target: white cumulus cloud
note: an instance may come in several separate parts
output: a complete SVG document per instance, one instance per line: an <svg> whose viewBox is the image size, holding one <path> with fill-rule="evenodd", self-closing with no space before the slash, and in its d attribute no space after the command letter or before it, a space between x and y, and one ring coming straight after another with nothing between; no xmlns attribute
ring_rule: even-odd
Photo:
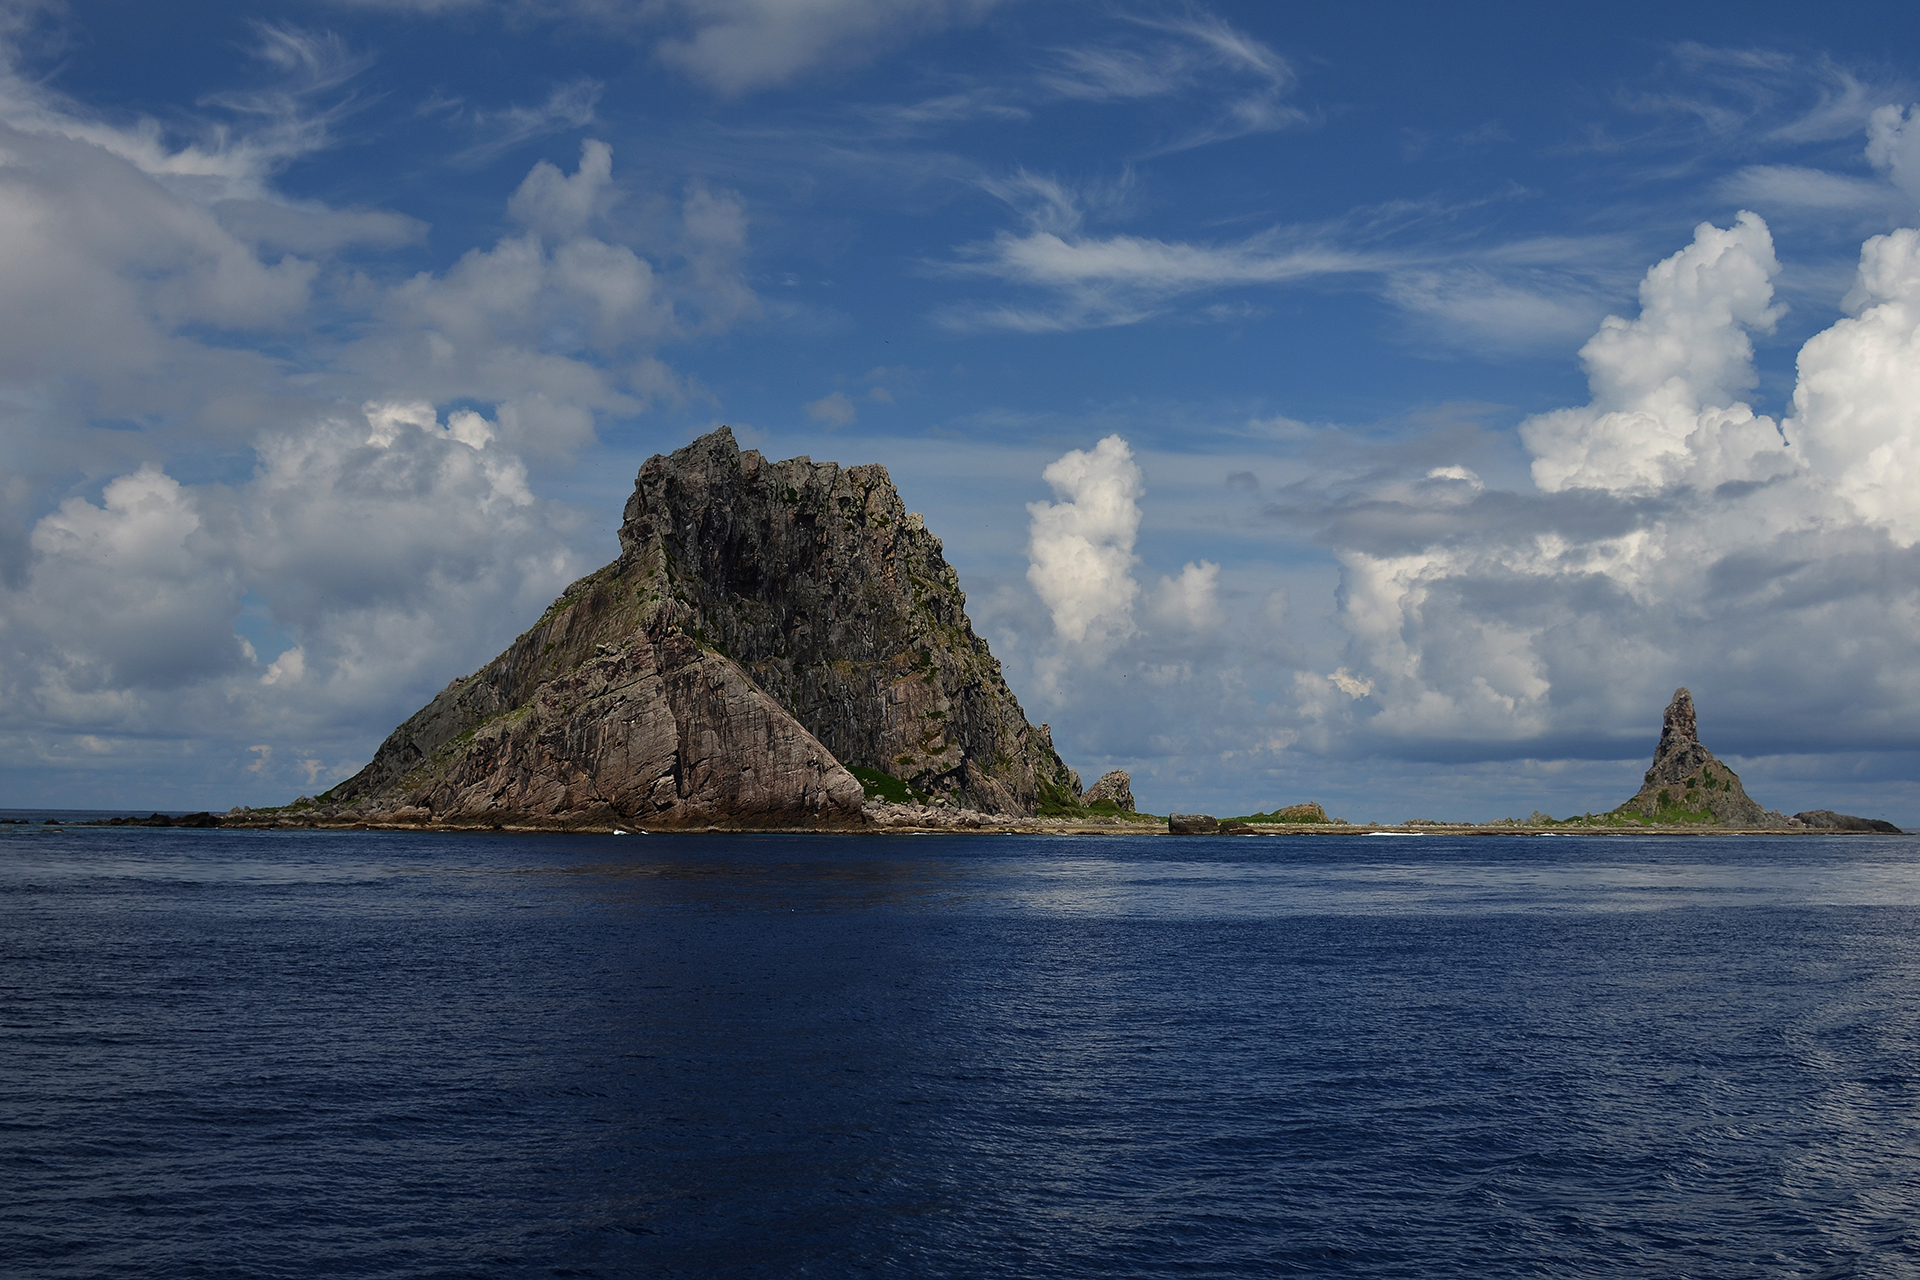
<svg viewBox="0 0 1920 1280"><path fill-rule="evenodd" d="M1863 519L1889 530L1902 547L1920 541L1920 230L1905 228L1867 240L1862 250L1857 283L1848 301L1856 313L1809 340L1802 349L1789 431L1805 451L1817 474L1847 500Z"/></svg>
<svg viewBox="0 0 1920 1280"><path fill-rule="evenodd" d="M1772 741L1786 724L1823 747L1907 749L1920 703L1920 577L1910 549L1920 542L1920 229L1905 228L1866 240L1845 316L1803 344L1791 412L1779 429L1741 399L1755 383L1750 333L1769 329L1778 313L1771 286L1779 267L1765 222L1743 213L1728 228L1702 224L1690 244L1646 273L1638 318L1609 317L1581 353L1594 395L1591 404L1536 416L1522 425L1536 493L1497 493L1462 468L1441 468L1343 500L1327 514L1342 572L1335 616L1346 636L1339 691L1368 687L1366 701L1331 696L1328 680L1300 679L1293 704L1306 741L1322 751L1495 753L1529 744L1539 755L1612 753L1675 684L1688 683L1753 744ZM1902 111L1881 111L1870 139L1876 162L1891 170L1909 122Z"/></svg>
<svg viewBox="0 0 1920 1280"><path fill-rule="evenodd" d="M1756 383L1749 331L1770 332L1783 310L1773 303L1772 278L1779 270L1768 228L1758 216L1743 211L1729 229L1701 223L1691 245L1651 268L1640 288L1641 315L1634 321L1610 315L1580 353L1595 398L1589 406L1535 416L1521 426L1522 439L1534 457L1533 478L1545 492L1591 487L1621 493L1652 492L1680 482L1707 488L1727 481L1771 478L1796 466L1775 424L1737 397Z"/></svg>
<svg viewBox="0 0 1920 1280"><path fill-rule="evenodd" d="M852 399L843 392L835 391L820 399L809 403L805 407L809 417L830 429L840 428L852 424L857 418L858 410Z"/></svg>
<svg viewBox="0 0 1920 1280"><path fill-rule="evenodd" d="M1030 524L1028 581L1049 609L1058 638L1071 644L1123 639L1135 630L1131 609L1140 589L1133 576L1134 546L1141 519L1142 474L1126 441L1114 434L1099 441L1091 451L1072 450L1048 466L1041 475L1060 501L1029 503Z"/></svg>
<svg viewBox="0 0 1920 1280"><path fill-rule="evenodd" d="M612 169L612 148L602 141L590 139L583 142L580 162L575 174L569 176L544 159L536 164L508 203L508 213L534 231L551 236L565 237L579 234L596 214L604 211L604 203L610 193Z"/></svg>
<svg viewBox="0 0 1920 1280"><path fill-rule="evenodd" d="M349 244L412 238L419 224L370 210L340 220L322 206L291 208L272 194L268 161L233 159L220 182L183 181L157 133L137 147L85 123L57 128L74 108L37 99L30 110L0 92L0 231L15 249L0 266L0 374L17 409L17 447L0 461L0 759L17 768L131 776L188 752L216 773L202 781L212 798L268 799L357 768L380 736L454 674L483 662L588 564L576 512L536 497L527 472L593 442L599 415L634 416L684 384L654 353L663 341L722 331L758 305L741 272L748 222L738 196L694 183L644 246L616 239L604 217L616 200L610 147L588 140L573 172L535 164L508 203L518 229L438 270L395 281L327 276L325 256ZM198 457L210 445L251 460L211 480ZM322 257L273 256L264 247L292 240ZM31 500L48 488L73 494L50 511ZM263 331L280 346L273 357L249 348Z"/></svg>
<svg viewBox="0 0 1920 1280"><path fill-rule="evenodd" d="M1177 576L1161 576L1151 596L1151 611L1155 621L1170 626L1196 632L1208 631L1218 626L1223 619L1218 595L1220 567L1217 563L1203 560L1185 564Z"/></svg>

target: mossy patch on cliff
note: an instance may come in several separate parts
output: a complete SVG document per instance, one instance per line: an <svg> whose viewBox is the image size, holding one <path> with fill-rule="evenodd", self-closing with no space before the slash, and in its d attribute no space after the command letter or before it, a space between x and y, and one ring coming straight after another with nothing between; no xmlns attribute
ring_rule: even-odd
<svg viewBox="0 0 1920 1280"><path fill-rule="evenodd" d="M929 797L893 775L876 769L858 766L848 766L848 770L861 783L866 799L883 801L898 804L929 804Z"/></svg>

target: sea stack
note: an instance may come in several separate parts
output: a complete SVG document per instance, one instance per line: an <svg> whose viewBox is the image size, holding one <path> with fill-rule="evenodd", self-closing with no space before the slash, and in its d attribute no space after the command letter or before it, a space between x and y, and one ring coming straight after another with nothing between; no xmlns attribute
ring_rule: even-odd
<svg viewBox="0 0 1920 1280"><path fill-rule="evenodd" d="M1044 730L1029 725L986 645L971 629L956 575L919 516L907 512L884 467L815 463L804 456L775 464L739 446L725 427L642 467L621 528L619 558L568 587L533 628L484 668L455 682L391 734L367 767L320 798L322 821L394 821L456 826L826 828L861 825L864 790L847 765L884 772L955 805L1001 814L1032 814L1041 795L1072 794L1071 776Z"/></svg>
<svg viewBox="0 0 1920 1280"><path fill-rule="evenodd" d="M1737 775L1713 755L1698 739L1696 713L1689 689L1678 688L1664 714L1662 734L1640 791L1614 812L1624 815L1640 815L1660 823L1723 826L1760 829L1778 829L1790 826L1783 814L1765 809L1748 797Z"/></svg>

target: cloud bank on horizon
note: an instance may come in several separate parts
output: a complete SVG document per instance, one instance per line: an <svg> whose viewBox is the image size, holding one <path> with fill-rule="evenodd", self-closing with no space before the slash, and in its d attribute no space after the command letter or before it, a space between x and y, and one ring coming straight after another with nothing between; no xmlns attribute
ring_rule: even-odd
<svg viewBox="0 0 1920 1280"><path fill-rule="evenodd" d="M1239 7L1051 9L1003 0L662 1L338 0L316 30L310 4L230 22L249 59L117 93L141 35L88 26L89 8L6 7L0 29L0 413L0 803L256 804L327 786L361 764L393 722L507 644L567 582L611 556L616 510L637 462L723 420L768 452L885 461L948 545L1015 688L1085 774L1126 766L1149 807L1261 808L1307 798L1494 813L1586 806L1636 774L1673 685L1696 689L1706 737L1783 788L1914 819L1920 671L1920 91L1884 62L1668 42L1651 66L1551 64L1608 92L1522 139L1537 83L1448 127L1423 87L1368 78L1359 32ZM458 56L518 51L499 84L461 76Z"/></svg>

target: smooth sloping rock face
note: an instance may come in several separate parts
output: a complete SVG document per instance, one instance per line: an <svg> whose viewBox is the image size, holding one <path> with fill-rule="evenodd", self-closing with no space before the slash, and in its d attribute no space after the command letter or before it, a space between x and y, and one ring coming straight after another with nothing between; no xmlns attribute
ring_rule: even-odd
<svg viewBox="0 0 1920 1280"><path fill-rule="evenodd" d="M860 824L863 792L819 731L836 736L849 763L877 768L980 809L1031 814L1039 787L1071 785L1046 730L1029 727L984 643L972 634L955 578L934 538L906 514L883 469L794 462L774 464L739 450L724 428L669 457L649 460L628 506L619 559L569 587L539 622L490 665L454 683L391 734L368 767L321 798L323 818L489 825L826 826Z"/></svg>
<svg viewBox="0 0 1920 1280"><path fill-rule="evenodd" d="M1747 796L1737 775L1715 757L1698 739L1696 713L1689 689L1677 689L1665 713L1662 734L1640 791L1615 812L1670 820L1749 828L1782 828L1788 824L1782 814L1765 809Z"/></svg>
<svg viewBox="0 0 1920 1280"><path fill-rule="evenodd" d="M971 629L956 574L919 516L907 512L883 467L815 463L804 457L777 463L738 448L729 430L722 428L669 456L650 459L641 470L620 534L625 556L664 564L674 594L690 608L692 633L731 657L841 761L900 777L919 791L988 812L1031 814L1044 789L1071 797L1072 780L1045 731L1029 725L987 646Z"/></svg>
<svg viewBox="0 0 1920 1280"><path fill-rule="evenodd" d="M571 587L534 628L483 670L456 682L391 734L369 766L321 799L337 811L326 816L477 825L515 825L788 826L857 825L863 798L861 786L811 735L728 659L703 647L681 626L685 610L647 586L659 569L623 559Z"/></svg>

